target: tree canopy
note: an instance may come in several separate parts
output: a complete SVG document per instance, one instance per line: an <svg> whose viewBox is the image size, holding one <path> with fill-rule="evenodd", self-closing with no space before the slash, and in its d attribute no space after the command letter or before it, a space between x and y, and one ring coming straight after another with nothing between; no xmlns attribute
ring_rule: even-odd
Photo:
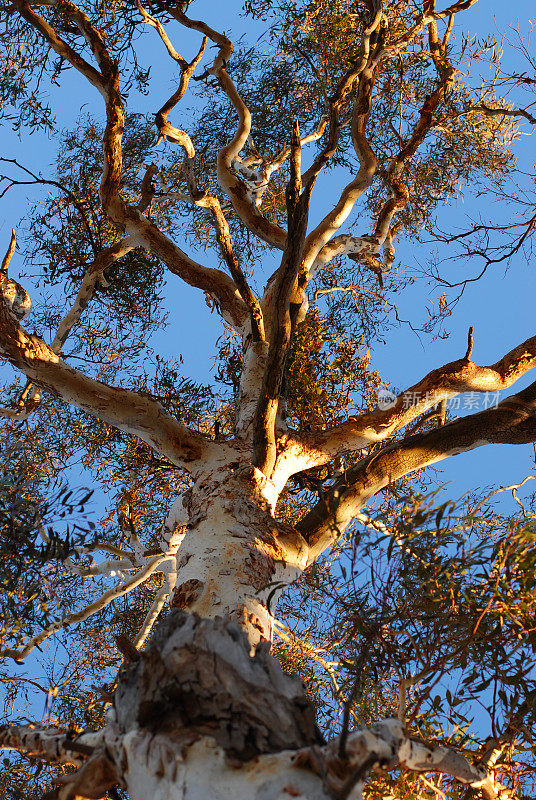
<svg viewBox="0 0 536 800"><path fill-rule="evenodd" d="M536 385L526 380L536 361L533 321L513 348L500 323L510 283L499 300L486 289L490 273L526 269L532 254L535 173L525 142L534 125L536 67L527 20L500 34L485 29L474 0L437 7L435 0L286 0L232 3L224 32L201 0L12 1L1 6L0 114L22 147L0 157L0 200L12 236L0 229L5 254L0 272L0 355L5 363L0 414L0 679L2 695L0 791L9 800L242 798L482 798L488 800L534 797L536 713L536 505L531 490L533 460L506 486L499 486L484 454L481 474L453 497L433 466L489 444L520 445L536 442ZM416 349L451 335L460 346L459 358L419 375L417 354L405 353L407 380L401 387L377 362L378 344L391 343L392 363L401 358L395 342L403 330L416 331ZM477 364L479 314L497 305L492 364ZM215 328L206 376L189 375L181 353L189 340L204 348ZM475 282L483 298L462 331L454 310ZM177 311L185 283L204 299L184 319ZM21 220L12 219L11 201L23 187L31 207ZM56 163L39 163L30 146L39 140Z"/></svg>

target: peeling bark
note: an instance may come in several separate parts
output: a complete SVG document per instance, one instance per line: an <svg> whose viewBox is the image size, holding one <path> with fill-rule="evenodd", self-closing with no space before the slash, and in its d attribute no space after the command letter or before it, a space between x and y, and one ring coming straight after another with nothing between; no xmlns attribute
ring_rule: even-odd
<svg viewBox="0 0 536 800"><path fill-rule="evenodd" d="M446 52L454 13L475 3L463 0L438 13L432 0L427 0L404 36L386 44L380 0L365 2L370 18L351 69L341 78L318 130L302 139L296 122L292 144L270 160L240 156L251 131L251 113L225 67L234 50L229 39L203 22L186 17L184 1L165 8L168 14L206 38L190 64L175 51L160 21L137 3L143 22L155 28L180 71L179 87L155 115L159 137L182 147L190 202L210 212L228 273L198 264L147 217L156 166L147 167L138 205L129 205L121 195L122 161L121 143L125 117L117 64L108 51L105 37L73 2L59 7L89 43L96 66L89 63L23 0L14 0L14 7L56 53L96 87L104 99L107 123L103 139L104 165L99 194L105 213L128 236L96 255L50 346L20 326L32 303L24 289L6 275L15 244L13 235L0 272L0 354L39 386L88 413L146 442L158 455L189 472L193 486L174 503L161 532L160 552L147 556L133 530L128 553L110 547L113 556L83 571L66 558L63 565L77 575L119 577L121 582L85 608L53 623L19 650L3 651L0 657L22 658L57 630L81 621L139 585L158 569L165 579L135 639L117 642L126 661L105 730L76 736L25 725L0 729L0 747L79 767L54 793L58 800L97 798L115 784L126 788L133 800L242 800L282 800L288 797L322 800L357 797L370 770L377 767L447 774L461 784L480 789L486 800L505 796L494 780L490 761L473 764L453 750L412 740L398 720L385 720L325 745L300 682L284 674L269 653L278 596L339 537L368 499L399 477L489 442L536 442L536 384L504 400L499 406L383 448L334 479L321 500L294 528L276 518L276 503L290 475L381 442L461 391L486 392L507 388L536 364L536 336L528 339L491 366L477 366L471 359L472 337L465 357L432 371L384 409L365 413L330 429L303 436L288 429L282 413L286 356L293 334L307 307L306 289L312 277L338 255L346 255L381 275L393 265L396 216L410 200L403 171L433 127L434 116L455 80ZM215 298L224 319L242 335L244 356L234 433L228 441L212 441L181 423L144 395L92 380L60 359L61 347L90 300L105 268L134 247L146 247L182 280ZM238 128L218 153L218 180L242 223L259 238L283 252L282 263L266 284L261 302L253 292L233 249L229 225L218 197L199 189L194 172L195 146L186 132L168 122L170 112L182 98L209 38L218 49L209 69L238 115ZM407 47L425 27L437 75L434 91L424 101L416 124L391 160L384 179L389 193L368 235L358 236L337 233L375 177L378 162L365 134L379 63ZM357 97L351 114L351 137L359 165L335 204L311 231L307 230L310 195L319 174L337 151L344 105L353 88ZM259 208L270 177L290 157L290 178L287 188L288 232L264 217ZM321 137L327 128L326 140L310 167L301 174L300 145ZM436 20L450 17L444 41L438 39ZM152 627L166 607L171 609L143 651ZM22 417L18 410L4 409L4 416Z"/></svg>

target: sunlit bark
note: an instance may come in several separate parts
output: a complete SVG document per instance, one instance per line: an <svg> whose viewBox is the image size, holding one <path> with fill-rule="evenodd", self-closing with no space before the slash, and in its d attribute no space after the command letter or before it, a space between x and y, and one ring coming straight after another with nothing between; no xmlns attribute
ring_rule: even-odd
<svg viewBox="0 0 536 800"><path fill-rule="evenodd" d="M137 4L144 23L156 29L169 55L180 68L179 88L156 113L157 136L183 148L188 201L210 212L218 245L229 274L197 263L148 217L156 166L148 166L136 207L121 196L124 113L119 71L101 32L74 3L58 3L58 13L69 18L88 42L97 66L88 63L27 1L14 0L14 7L54 51L99 90L105 104L104 163L99 195L104 211L125 237L96 255L50 346L19 324L31 307L25 289L6 276L15 238L4 257L0 287L0 354L39 388L145 442L157 454L190 474L193 486L175 501L162 530L159 553L145 554L133 531L129 548L82 570L66 559L64 567L89 579L103 575L121 580L88 606L52 623L17 650L3 651L0 656L21 660L56 631L86 619L160 571L165 579L134 640L119 645L126 662L105 730L70 738L65 733L18 726L0 730L0 746L79 767L57 790L58 800L97 798L116 784L126 788L133 800L182 800L202 797L273 800L359 797L369 771L375 768L446 774L461 785L480 789L487 800L506 796L494 779L492 757L471 763L455 750L412 740L398 720L387 720L324 744L298 681L284 675L269 653L278 596L338 539L370 498L399 478L436 462L489 443L515 444L536 441L536 383L485 411L393 443L361 460L334 480L317 505L294 527L278 519L276 505L290 476L385 441L439 404L463 392L492 392L507 388L536 365L536 337L529 338L489 367L472 362L472 336L465 357L432 371L381 409L356 416L337 426L301 436L285 420L284 380L290 343L307 307L306 289L313 276L338 255L347 255L381 275L393 266L395 217L407 204L410 191L403 181L403 170L433 128L434 115L452 86L454 70L446 58L453 15L473 5L474 0L461 1L438 13L430 0L416 13L414 26L399 40L386 44L382 3L371 0L354 67L341 78L317 131L302 139L296 121L292 143L270 161L248 162L240 155L252 130L251 113L226 69L234 51L230 40L204 22L188 18L181 2L168 12L185 27L203 34L218 47L209 70L238 115L238 128L218 152L218 179L240 221L257 237L283 253L281 263L257 298L234 251L228 220L218 197L199 189L194 171L195 148L189 135L168 121L203 56L205 41L191 63L178 54L159 19ZM244 356L234 433L226 442L214 440L180 422L147 396L94 380L64 362L59 354L109 265L136 247L146 248L180 279L213 297L223 318L242 336ZM412 133L391 158L383 177L389 193L368 236L338 233L358 200L371 187L379 165L366 133L380 63L411 45L424 27L437 72L435 91L424 101ZM338 150L343 104L355 89L350 134L359 167L315 228L308 231L309 203L316 179ZM262 215L262 198L272 174L288 159L291 165L287 191L287 231ZM319 138L327 129L327 140L310 167L301 174L301 145ZM440 42L436 20L450 18L446 36ZM176 611L156 626L162 611L170 607ZM4 409L3 416L22 416L20 409Z"/></svg>

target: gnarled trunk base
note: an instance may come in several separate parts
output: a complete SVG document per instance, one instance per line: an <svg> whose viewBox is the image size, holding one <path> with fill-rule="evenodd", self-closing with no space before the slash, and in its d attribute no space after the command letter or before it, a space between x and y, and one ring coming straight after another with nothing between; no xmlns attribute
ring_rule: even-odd
<svg viewBox="0 0 536 800"><path fill-rule="evenodd" d="M188 744L204 736L213 737L230 759L245 761L261 754L322 744L323 740L315 721L315 710L305 696L301 680L284 673L271 655L269 643L261 643L252 658L249 654L249 642L237 623L203 619L196 615L173 610L159 628L146 651L124 669L115 697L117 722L123 732L138 728L170 737L173 741Z"/></svg>
<svg viewBox="0 0 536 800"><path fill-rule="evenodd" d="M235 622L203 619L194 614L175 610L163 621L146 650L123 670L115 696L116 723L124 761L123 777L132 800L175 800L189 798L233 799L257 797L269 800L288 795L294 797L304 794L313 800L326 797L321 778L310 770L296 767L293 762L297 750L324 744L315 720L314 708L306 698L300 679L285 674L270 653L268 643L261 643L252 658L248 638Z"/></svg>

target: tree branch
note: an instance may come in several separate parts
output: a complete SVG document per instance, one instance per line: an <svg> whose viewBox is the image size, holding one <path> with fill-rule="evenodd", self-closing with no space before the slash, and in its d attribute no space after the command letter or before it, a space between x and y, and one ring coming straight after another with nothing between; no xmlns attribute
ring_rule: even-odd
<svg viewBox="0 0 536 800"><path fill-rule="evenodd" d="M102 742L102 732L86 732L76 735L72 732L59 730L55 728L43 728L33 724L25 725L10 725L0 726L0 749L17 751L33 757L39 757L51 762L81 766L87 759Z"/></svg>
<svg viewBox="0 0 536 800"><path fill-rule="evenodd" d="M82 314L89 304L94 295L97 284L102 280L104 272L107 268L132 250L137 245L129 238L124 238L100 252L89 266L80 285L77 295L70 309L60 323L50 346L53 352L59 354L68 337L71 330L78 322Z"/></svg>
<svg viewBox="0 0 536 800"><path fill-rule="evenodd" d="M354 83L358 81L357 97L352 115L351 134L355 151L359 161L359 169L354 179L344 188L336 205L305 239L303 262L300 269L300 275L305 283L309 271L323 247L329 242L347 218L358 199L371 185L377 167L377 159L369 145L365 133L366 124L370 113L375 70L383 54L379 37L379 30L381 22L381 4L376 4L378 8L372 24L365 32L361 45L361 53L358 66L344 76L338 86L331 104L330 141L303 177L304 186L308 186L309 182L314 182L322 167L336 150L339 134L339 111L347 95Z"/></svg>
<svg viewBox="0 0 536 800"><path fill-rule="evenodd" d="M245 305L249 310L254 341L263 341L265 337L262 311L259 302L249 286L234 251L229 226L221 208L219 198L199 190L193 167L195 149L190 137L186 132L171 125L167 118L169 113L184 96L190 79L203 54L207 40L205 36L199 52L192 62L188 63L174 51L169 53L181 66L181 77L178 89L157 113L155 120L159 133L158 141L164 138L181 146L185 153L184 168L189 192L193 203L210 211L216 228L216 238L235 284ZM169 50L171 45L160 23L148 15L139 4L140 11L150 19L159 32Z"/></svg>
<svg viewBox="0 0 536 800"><path fill-rule="evenodd" d="M59 354L72 329L77 323L94 295L97 284L102 279L105 269L132 249L133 245L129 239L123 239L99 253L87 270L73 304L68 312L61 321L50 347L54 353ZM0 417L25 420L40 403L40 393L29 380L20 398L16 409L0 409ZM11 241L14 242L14 233Z"/></svg>
<svg viewBox="0 0 536 800"><path fill-rule="evenodd" d="M0 652L0 659L11 658L18 662L23 660L28 654L53 634L60 630L83 621L104 608L116 599L128 593L147 580L169 556L164 553L149 559L147 564L134 575L130 576L121 583L105 592L102 596L79 611L72 613L53 623L36 635L31 638L23 648L19 650L7 649Z"/></svg>
<svg viewBox="0 0 536 800"><path fill-rule="evenodd" d="M435 114L453 84L456 71L447 58L447 49L448 35L443 43L439 40L436 19L432 18L428 23L429 45L438 78L436 88L425 100L420 110L420 117L411 135L396 156L390 160L388 169L384 179L389 190L389 196L378 214L373 236L379 245L385 243L390 237L391 226L395 215L405 208L410 198L409 189L402 180L403 171L425 139L435 123ZM390 266L394 259L394 250L391 246L386 253L386 261ZM433 2L428 2L424 5L432 12Z"/></svg>
<svg viewBox="0 0 536 800"><path fill-rule="evenodd" d="M425 744L409 736L402 723L396 719L385 719L375 724L352 732L348 737L344 759L339 754L340 738L332 740L323 748L303 748L293 757L295 767L309 767L322 776L332 795L340 800L344 800L353 789L362 789L367 774L375 764L386 769L407 769L414 772L443 774L466 786L480 789L485 800L496 800L500 797L505 797L504 788L495 778L491 770L493 766L483 759L473 764L464 756L455 750L438 745Z"/></svg>
<svg viewBox="0 0 536 800"><path fill-rule="evenodd" d="M16 238L15 229L12 229L11 237L9 246L3 259L2 264L0 269L0 273L6 277L8 276L8 270L9 264L13 255L15 251L16 243Z"/></svg>
<svg viewBox="0 0 536 800"><path fill-rule="evenodd" d="M496 407L458 419L432 431L405 439L367 457L343 474L325 494L323 498L295 527L310 544L312 561L341 534L368 499L389 484L410 473L460 453L469 451L485 444L498 443L521 444L536 441L536 382L520 392L505 399Z"/></svg>
<svg viewBox="0 0 536 800"><path fill-rule="evenodd" d="M481 105L472 107L471 111L483 111L486 116L504 116L523 117L529 121L532 125L536 125L536 118L525 109L510 109L499 107L490 108L483 103Z"/></svg>
<svg viewBox="0 0 536 800"><path fill-rule="evenodd" d="M138 436L152 448L179 466L188 469L198 460L205 457L216 445L169 416L158 403L133 391L109 386L84 375L61 360L51 347L35 335L30 335L20 326L0 293L0 354L37 384L75 406L123 431Z"/></svg>
<svg viewBox="0 0 536 800"><path fill-rule="evenodd" d="M85 15L72 3L62 8L75 22L90 45L101 70L97 71L78 56L76 52L61 39L51 26L37 15L24 0L16 0L15 5L21 15L38 30L55 51L70 63L98 88L105 99L107 122L103 138L104 166L100 188L100 197L104 209L112 221L121 227L141 245L152 252L165 263L170 270L191 285L207 292L216 299L226 319L235 327L241 328L247 315L246 309L232 280L220 270L206 268L191 259L136 208L125 203L119 195L122 167L121 139L124 127L124 109L120 91L118 69L108 53L101 35Z"/></svg>
<svg viewBox="0 0 536 800"><path fill-rule="evenodd" d="M307 226L310 197L312 184L302 192L301 173L301 150L299 126L295 121L292 143L291 174L286 193L288 224L288 233L287 242L280 267L276 276L272 298L270 334L269 339L270 343L261 386L254 425L253 444L254 454L253 463L269 478L276 459L276 443L275 430L287 353L291 338L292 324L290 309L291 295L301 262Z"/></svg>
<svg viewBox="0 0 536 800"><path fill-rule="evenodd" d="M291 154L291 148L285 145L273 159L264 158L259 155L248 156L244 159L237 155L233 160L233 169L242 179L251 196L252 201L256 208L260 209L263 197L268 187L272 175L279 170ZM300 139L302 145L318 140L322 136L329 118L324 117L317 129Z"/></svg>
<svg viewBox="0 0 536 800"><path fill-rule="evenodd" d="M206 73L214 76L234 107L239 117L239 126L231 141L219 151L217 160L218 182L229 197L235 211L246 226L261 239L271 245L283 250L285 246L287 234L282 228L266 219L257 208L251 192L233 170L233 163L246 143L251 131L251 115L225 68L233 52L233 46L230 40L201 21L189 19L181 10L175 9L169 11L185 27L196 30L207 36L218 46L219 50L213 64Z"/></svg>
<svg viewBox="0 0 536 800"><path fill-rule="evenodd" d="M495 392L508 388L536 365L536 335L511 350L495 363L489 366L478 366L467 357L472 352L469 346L464 358L449 363L431 372L417 383L395 397L387 398L386 407L351 419L335 427L302 438L308 466L301 469L326 463L337 456L353 450L364 448L386 439L437 404L464 392L478 393ZM472 329L467 340L472 342Z"/></svg>

